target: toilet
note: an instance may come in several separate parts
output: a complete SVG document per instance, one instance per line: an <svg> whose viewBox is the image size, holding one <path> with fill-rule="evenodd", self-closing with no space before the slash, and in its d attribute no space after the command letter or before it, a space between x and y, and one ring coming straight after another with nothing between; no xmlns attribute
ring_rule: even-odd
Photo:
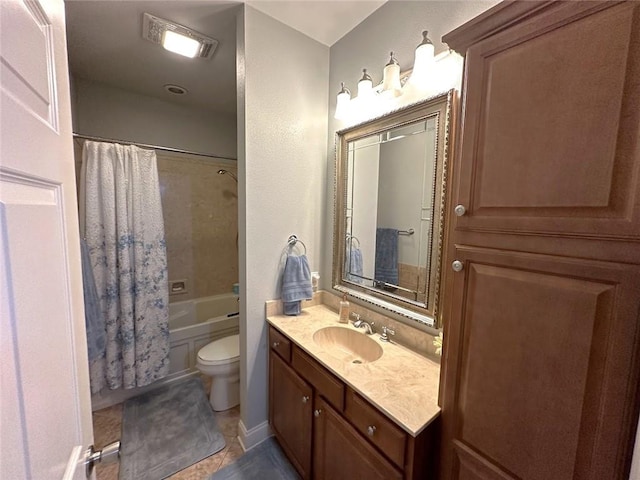
<svg viewBox="0 0 640 480"><path fill-rule="evenodd" d="M214 411L222 411L227 410L239 404L239 335L237 334L216 340L204 346L198 351L196 367L204 374L212 378L209 400Z"/></svg>

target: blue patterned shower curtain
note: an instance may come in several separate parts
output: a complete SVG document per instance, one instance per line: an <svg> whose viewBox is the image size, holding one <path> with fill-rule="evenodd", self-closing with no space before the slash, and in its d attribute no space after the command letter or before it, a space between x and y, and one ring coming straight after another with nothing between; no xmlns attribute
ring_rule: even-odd
<svg viewBox="0 0 640 480"><path fill-rule="evenodd" d="M105 355L90 362L91 390L94 394L103 389L132 388L147 385L167 375L169 370L168 291L166 247L155 151L129 146L99 142L84 142L80 187L80 210L81 232L86 238L102 312L106 321L106 342Z"/></svg>

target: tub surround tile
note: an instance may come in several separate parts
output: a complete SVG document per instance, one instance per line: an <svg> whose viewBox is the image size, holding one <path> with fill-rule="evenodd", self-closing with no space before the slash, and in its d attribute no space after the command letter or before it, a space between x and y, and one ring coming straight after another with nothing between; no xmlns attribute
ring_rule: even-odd
<svg viewBox="0 0 640 480"><path fill-rule="evenodd" d="M313 340L313 333L321 328L329 326L340 326L358 331L351 325L338 324L338 314L326 305L321 304L304 308L300 316L269 315L266 320L365 398L384 412L409 434L416 436L439 415L438 397L440 373L440 366L438 362L418 354L396 343L380 342L378 333L369 337L380 345L384 352L381 358L371 363L357 364L347 363L337 359ZM277 308L272 305L267 307L267 312Z"/></svg>
<svg viewBox="0 0 640 480"><path fill-rule="evenodd" d="M176 301L202 297L229 292L238 278L237 211L237 185L230 176L216 174L220 168L236 173L236 163L205 160L192 156L175 155L157 150L159 179L161 187L163 210L167 240L168 267L170 279L188 279L189 292L175 297Z"/></svg>

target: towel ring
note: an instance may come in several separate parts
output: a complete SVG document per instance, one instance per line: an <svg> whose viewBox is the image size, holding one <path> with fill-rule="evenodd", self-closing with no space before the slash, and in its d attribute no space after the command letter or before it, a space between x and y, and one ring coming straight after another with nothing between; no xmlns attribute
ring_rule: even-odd
<svg viewBox="0 0 640 480"><path fill-rule="evenodd" d="M347 234L346 238L351 241L352 244L354 240L355 241L357 242L357 248L360 248L360 242L358 238L349 234Z"/></svg>
<svg viewBox="0 0 640 480"><path fill-rule="evenodd" d="M301 243L304 248L304 252L305 256L307 252L306 245L302 241L298 239L296 235L291 235L288 239L287 244L291 247L295 246L297 243Z"/></svg>

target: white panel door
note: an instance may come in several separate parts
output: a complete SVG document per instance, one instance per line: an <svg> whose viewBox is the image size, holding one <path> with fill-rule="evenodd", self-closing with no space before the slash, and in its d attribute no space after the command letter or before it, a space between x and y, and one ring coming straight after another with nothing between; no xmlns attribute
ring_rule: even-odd
<svg viewBox="0 0 640 480"><path fill-rule="evenodd" d="M64 16L63 0L0 0L0 290L1 294L0 339L0 479L82 479L86 475L79 462L93 439L88 373L80 258Z"/></svg>

